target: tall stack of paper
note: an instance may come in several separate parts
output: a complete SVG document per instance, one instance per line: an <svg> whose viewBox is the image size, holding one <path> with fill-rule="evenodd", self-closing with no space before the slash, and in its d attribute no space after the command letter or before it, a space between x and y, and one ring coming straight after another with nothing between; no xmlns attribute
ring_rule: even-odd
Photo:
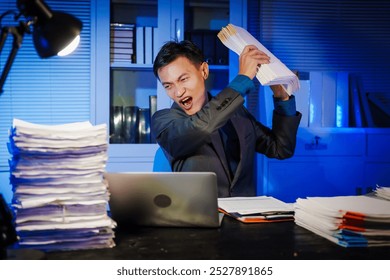
<svg viewBox="0 0 390 280"><path fill-rule="evenodd" d="M290 95L298 90L300 85L298 77L289 69L274 55L266 48L246 30L233 24L229 24L218 33L218 37L224 45L239 55L240 55L246 45L255 45L260 50L267 54L270 58L270 63L261 65L256 76L259 81L262 85L274 85L281 84L289 95Z"/></svg>
<svg viewBox="0 0 390 280"><path fill-rule="evenodd" d="M298 199L294 205L295 213L295 223L335 243L344 247L390 246L390 201L370 196L339 196L335 197L311 197L304 199Z"/></svg>
<svg viewBox="0 0 390 280"><path fill-rule="evenodd" d="M378 186L377 187L375 190L375 192L376 196L380 197L384 199L390 200L390 187L386 187Z"/></svg>
<svg viewBox="0 0 390 280"><path fill-rule="evenodd" d="M15 119L10 134L9 150L12 155L10 162L10 179L13 189L13 195L12 206L15 213L15 226L19 240L19 246L45 250L63 250L104 248L116 246L113 240L115 223L107 214L107 207L109 196L107 185L103 178L107 157L107 133L105 125L92 126L89 122L84 122L50 126L34 124Z"/></svg>

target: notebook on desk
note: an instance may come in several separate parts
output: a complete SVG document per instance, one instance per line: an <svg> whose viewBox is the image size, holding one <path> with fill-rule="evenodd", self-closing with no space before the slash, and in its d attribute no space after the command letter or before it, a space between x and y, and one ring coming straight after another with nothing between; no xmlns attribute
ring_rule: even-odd
<svg viewBox="0 0 390 280"><path fill-rule="evenodd" d="M218 213L217 179L215 173L207 172L146 172L112 173L108 172L103 175L108 182L108 188L110 192L110 197L109 204L111 216L118 224L118 226L127 226L134 225L176 227L219 227L223 217Z"/></svg>

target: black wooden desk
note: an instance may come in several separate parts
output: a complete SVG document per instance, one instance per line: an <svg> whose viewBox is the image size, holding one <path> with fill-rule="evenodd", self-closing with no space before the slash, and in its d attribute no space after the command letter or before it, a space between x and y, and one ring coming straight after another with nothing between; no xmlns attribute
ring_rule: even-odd
<svg viewBox="0 0 390 280"><path fill-rule="evenodd" d="M66 252L46 252L46 259L67 260L126 260L130 259L151 260L169 260L173 259L200 260L207 260L222 259L226 260L253 259L283 260L290 259L310 260L315 259L325 260L362 259L390 259L390 251L388 247L368 248L343 248L313 233L290 222L262 224L244 224L226 216L220 229L180 228L149 228L145 227L133 228L117 228L116 239L116 247L109 249L70 251Z"/></svg>

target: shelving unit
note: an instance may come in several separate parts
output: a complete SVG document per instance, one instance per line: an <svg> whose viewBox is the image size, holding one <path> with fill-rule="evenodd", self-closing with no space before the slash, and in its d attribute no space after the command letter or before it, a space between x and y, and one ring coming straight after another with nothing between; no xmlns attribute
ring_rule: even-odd
<svg viewBox="0 0 390 280"><path fill-rule="evenodd" d="M133 110L128 107L148 109L150 96L155 96L157 100L156 110L169 107L173 104L162 87L154 76L152 69L152 63L161 45L167 41L174 39L179 41L185 39L186 31L203 30L207 32L215 32L232 20L230 13L230 4L238 1L220 0L203 1L199 0L152 0L148 1L128 0L97 0L101 15L97 24L98 42L97 56L102 63L97 63L96 108L96 122L110 124L110 134L109 161L106 170L113 171L151 171L153 166L153 159L158 146L153 141L140 143L132 138L123 134L119 137L115 136L115 125L119 123L114 113L123 110ZM134 60L116 60L109 56L112 51L106 41L110 36L110 23L131 24L135 26L134 39ZM210 73L207 83L207 88L213 95L228 84L231 67L228 63L229 57L227 56L218 63L209 62ZM143 52L143 61L136 56L140 51L138 44L140 38L137 34L137 28L142 28L143 40L145 40ZM146 29L152 29L152 36L148 42ZM205 43L207 47L210 39L206 39ZM147 60L145 55L152 56ZM227 49L223 46L225 54ZM214 39L212 45L216 44ZM110 12L106 12L105 7Z"/></svg>
<svg viewBox="0 0 390 280"><path fill-rule="evenodd" d="M156 103L151 101L156 99L157 95L157 82L152 71L152 63L157 47L159 43L156 39L158 30L157 26L158 12L158 2L154 1L112 0L110 5L111 9L110 16L110 95L110 144L146 144L153 143L150 133L150 122L152 113L157 109ZM128 43L116 43L120 47L116 48L113 41L124 42ZM121 52L132 54L130 55L121 55Z"/></svg>

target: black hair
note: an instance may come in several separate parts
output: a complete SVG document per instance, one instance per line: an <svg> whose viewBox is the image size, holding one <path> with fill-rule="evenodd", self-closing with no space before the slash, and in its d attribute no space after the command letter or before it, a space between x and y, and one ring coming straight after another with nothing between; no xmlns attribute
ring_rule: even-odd
<svg viewBox="0 0 390 280"><path fill-rule="evenodd" d="M189 60L196 66L202 64L204 61L204 56L201 50L195 44L188 40L184 40L179 42L175 41L169 41L164 44L161 48L156 57L154 61L153 67L153 71L156 78L158 78L158 70L163 67L175 60L179 57L185 57Z"/></svg>

